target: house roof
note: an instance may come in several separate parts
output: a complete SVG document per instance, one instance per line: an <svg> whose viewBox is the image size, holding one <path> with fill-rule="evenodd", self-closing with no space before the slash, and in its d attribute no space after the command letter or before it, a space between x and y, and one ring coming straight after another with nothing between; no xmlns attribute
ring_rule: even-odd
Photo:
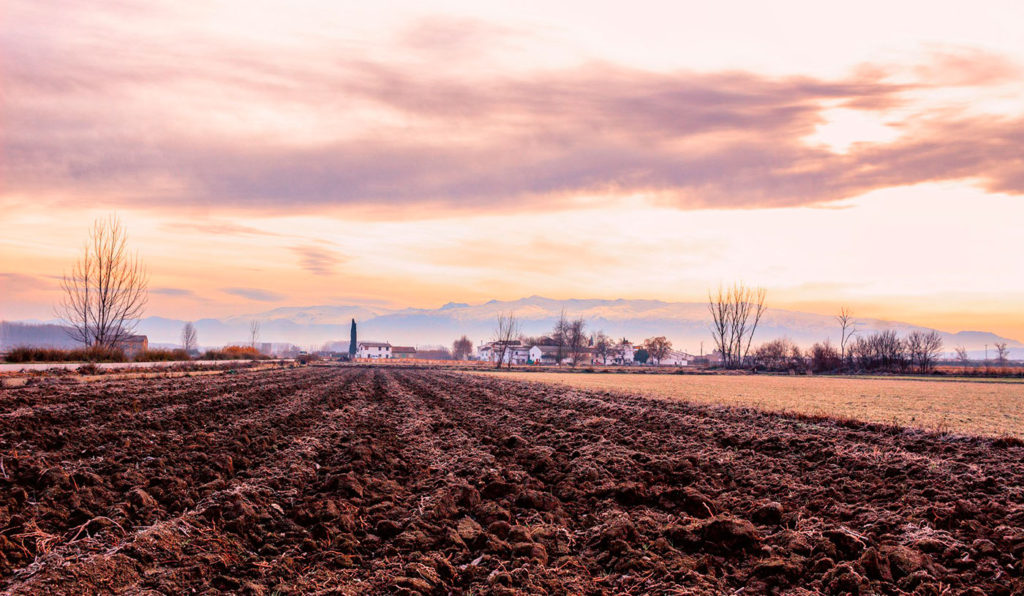
<svg viewBox="0 0 1024 596"><path fill-rule="evenodd" d="M559 350L558 346L546 346L538 345L533 347L541 351L541 355L556 355ZM563 349L563 355L567 355L567 350Z"/></svg>
<svg viewBox="0 0 1024 596"><path fill-rule="evenodd" d="M359 342L357 346L366 347L391 347L391 344L386 342Z"/></svg>
<svg viewBox="0 0 1024 596"><path fill-rule="evenodd" d="M696 357L683 351L670 350L666 358L692 359Z"/></svg>
<svg viewBox="0 0 1024 596"><path fill-rule="evenodd" d="M392 346L392 353L416 353L417 351L415 347L401 346Z"/></svg>

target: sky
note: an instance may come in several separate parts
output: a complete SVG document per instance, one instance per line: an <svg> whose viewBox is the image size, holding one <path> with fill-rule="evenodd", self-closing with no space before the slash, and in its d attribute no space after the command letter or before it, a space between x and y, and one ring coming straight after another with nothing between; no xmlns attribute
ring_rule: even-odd
<svg viewBox="0 0 1024 596"><path fill-rule="evenodd" d="M354 304L425 308L538 294L555 298L652 298L670 301L703 300L709 288L738 280L768 288L770 306L831 314L846 304L859 316L895 319L949 331L986 330L1024 341L1024 35L1024 3L1016 2L758 2L289 2L51 1L0 1L0 319L50 319L59 294L57 281L79 255L92 220L116 212L150 273L149 314L185 319L254 313L285 305Z"/></svg>

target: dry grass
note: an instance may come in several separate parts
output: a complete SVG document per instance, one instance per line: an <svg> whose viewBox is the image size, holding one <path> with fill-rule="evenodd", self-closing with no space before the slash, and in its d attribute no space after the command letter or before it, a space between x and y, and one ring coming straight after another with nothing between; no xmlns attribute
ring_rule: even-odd
<svg viewBox="0 0 1024 596"><path fill-rule="evenodd" d="M1024 437L1024 384L1017 382L982 382L943 380L840 377L797 377L754 375L654 375L490 372L469 374L497 374L507 378L559 384L590 390L634 393L656 398L682 400L704 404L752 407L769 411L778 411L846 418L962 434Z"/></svg>

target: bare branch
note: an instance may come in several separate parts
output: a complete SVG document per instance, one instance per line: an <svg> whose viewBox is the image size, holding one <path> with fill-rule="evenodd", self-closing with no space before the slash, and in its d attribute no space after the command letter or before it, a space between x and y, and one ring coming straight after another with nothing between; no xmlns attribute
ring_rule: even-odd
<svg viewBox="0 0 1024 596"><path fill-rule="evenodd" d="M251 320L249 325L250 345L254 349L260 338L261 326L259 320Z"/></svg>

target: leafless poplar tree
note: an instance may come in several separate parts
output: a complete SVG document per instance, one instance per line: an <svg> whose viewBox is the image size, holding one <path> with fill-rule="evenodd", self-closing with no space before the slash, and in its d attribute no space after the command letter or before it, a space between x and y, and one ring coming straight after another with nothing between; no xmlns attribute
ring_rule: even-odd
<svg viewBox="0 0 1024 596"><path fill-rule="evenodd" d="M71 338L87 346L95 346L111 348L132 334L147 305L148 275L137 254L128 253L127 234L118 216L112 215L94 222L81 257L75 264L70 274L64 273L61 282L63 296L56 309L56 314L68 328Z"/></svg>
<svg viewBox="0 0 1024 596"><path fill-rule="evenodd" d="M181 340L182 346L186 353L190 353L197 348L197 330L192 322L187 322L183 327L181 335Z"/></svg>
<svg viewBox="0 0 1024 596"><path fill-rule="evenodd" d="M998 364L1002 365L1006 365L1008 360L1008 350L1006 341L999 343L995 343L994 346L996 350L996 360Z"/></svg>
<svg viewBox="0 0 1024 596"><path fill-rule="evenodd" d="M765 311L766 290L762 288L749 288L737 282L730 288L719 287L717 294L708 293L708 309L712 316L712 325L711 329L716 345L723 356L724 364L728 369L742 366L748 354L755 331Z"/></svg>
<svg viewBox="0 0 1024 596"><path fill-rule="evenodd" d="M852 318L852 312L845 306L841 308L839 315L835 317L841 328L840 356L841 361L845 362L846 354L846 346L848 342L856 333L855 322Z"/></svg>
<svg viewBox="0 0 1024 596"><path fill-rule="evenodd" d="M561 310L560 316L552 335L552 339L557 347L556 354L556 365L561 366L562 362L567 356L568 341L571 330L571 325L566 316L564 308Z"/></svg>
<svg viewBox="0 0 1024 596"><path fill-rule="evenodd" d="M497 319L497 325L495 329L493 348L495 354L497 354L496 363L496 368L500 369L505 360L513 342L520 334L520 324L513 311L508 313L499 313ZM508 358L508 367L511 368L511 358Z"/></svg>
<svg viewBox="0 0 1024 596"><path fill-rule="evenodd" d="M598 331L591 336L591 342L593 346L595 354L602 360L602 364L607 365L607 359L609 354L612 350L615 342L602 331Z"/></svg>
<svg viewBox="0 0 1024 596"><path fill-rule="evenodd" d="M252 320L249 325L250 345L254 349L260 338L261 323L257 320Z"/></svg>
<svg viewBox="0 0 1024 596"><path fill-rule="evenodd" d="M587 347L587 337L585 333L585 320L581 317L571 321L568 325L566 332L566 346L568 350L568 354L572 361L572 366L576 366L585 352Z"/></svg>
<svg viewBox="0 0 1024 596"><path fill-rule="evenodd" d="M968 353L966 347L961 345L955 348L955 355L958 361L966 368L970 361Z"/></svg>

